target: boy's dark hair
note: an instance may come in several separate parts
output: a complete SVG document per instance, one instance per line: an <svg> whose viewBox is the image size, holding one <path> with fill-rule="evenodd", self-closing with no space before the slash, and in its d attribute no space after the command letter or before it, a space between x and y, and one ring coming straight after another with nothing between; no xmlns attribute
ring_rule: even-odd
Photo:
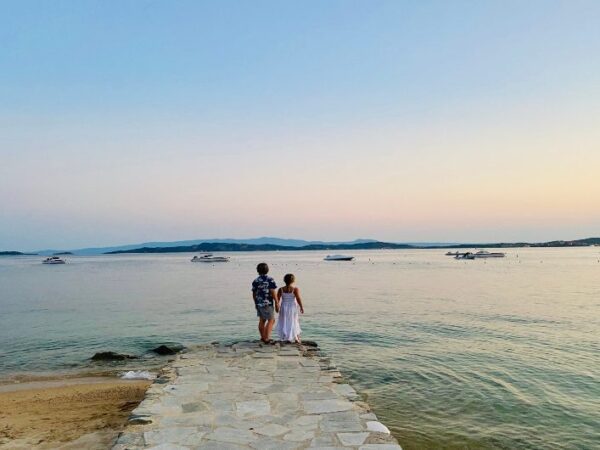
<svg viewBox="0 0 600 450"><path fill-rule="evenodd" d="M290 284L294 283L295 279L295 276L292 274L286 274L284 277L284 281L286 285L290 285Z"/></svg>
<svg viewBox="0 0 600 450"><path fill-rule="evenodd" d="M258 264L256 269L259 275L266 275L269 271L269 267L266 262L265 264L264 262L259 264Z"/></svg>

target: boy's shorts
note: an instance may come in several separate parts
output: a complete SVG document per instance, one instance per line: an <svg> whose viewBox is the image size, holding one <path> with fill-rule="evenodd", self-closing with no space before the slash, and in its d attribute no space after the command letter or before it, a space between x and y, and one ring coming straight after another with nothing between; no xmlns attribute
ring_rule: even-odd
<svg viewBox="0 0 600 450"><path fill-rule="evenodd" d="M273 320L274 318L274 307L270 305L269 306L261 307L256 307L257 311L257 316L262 319L265 320Z"/></svg>

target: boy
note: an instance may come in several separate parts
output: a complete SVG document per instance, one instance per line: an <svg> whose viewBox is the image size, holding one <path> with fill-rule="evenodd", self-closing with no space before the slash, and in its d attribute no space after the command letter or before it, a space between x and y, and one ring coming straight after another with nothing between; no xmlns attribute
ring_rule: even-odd
<svg viewBox="0 0 600 450"><path fill-rule="evenodd" d="M276 291L277 287L275 281L267 275L270 269L266 263L260 263L257 267L257 271L259 275L252 283L252 294L259 319L258 327L262 342L272 344L275 342L270 339L271 332L275 323L274 314L274 302L277 297ZM275 305L277 310L277 305Z"/></svg>

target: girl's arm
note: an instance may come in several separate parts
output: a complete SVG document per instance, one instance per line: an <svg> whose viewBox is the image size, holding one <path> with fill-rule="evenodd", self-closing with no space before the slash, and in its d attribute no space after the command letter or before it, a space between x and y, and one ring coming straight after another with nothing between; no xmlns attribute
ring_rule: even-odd
<svg viewBox="0 0 600 450"><path fill-rule="evenodd" d="M300 295L299 288L295 288L294 291L294 293L296 297L297 302L300 308L300 312L303 314L304 314L304 310L301 296Z"/></svg>

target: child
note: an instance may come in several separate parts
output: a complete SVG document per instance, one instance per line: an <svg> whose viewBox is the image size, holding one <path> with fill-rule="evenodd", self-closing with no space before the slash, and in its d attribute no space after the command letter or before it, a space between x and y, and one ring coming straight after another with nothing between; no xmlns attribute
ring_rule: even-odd
<svg viewBox="0 0 600 450"><path fill-rule="evenodd" d="M277 326L277 333L281 341L301 343L300 337L301 331L299 320L299 312L303 314L304 312L301 296L298 288L293 286L296 277L292 274L286 274L284 278L285 287L280 288L277 293L277 303L279 307L279 316Z"/></svg>
<svg viewBox="0 0 600 450"><path fill-rule="evenodd" d="M260 263L257 267L257 271L259 275L252 283L252 292L253 298L259 319L258 327L262 342L271 344L275 344L270 338L271 332L275 322L274 317L274 301L277 295L275 289L277 289L276 284L272 277L267 276L270 267L265 263Z"/></svg>

